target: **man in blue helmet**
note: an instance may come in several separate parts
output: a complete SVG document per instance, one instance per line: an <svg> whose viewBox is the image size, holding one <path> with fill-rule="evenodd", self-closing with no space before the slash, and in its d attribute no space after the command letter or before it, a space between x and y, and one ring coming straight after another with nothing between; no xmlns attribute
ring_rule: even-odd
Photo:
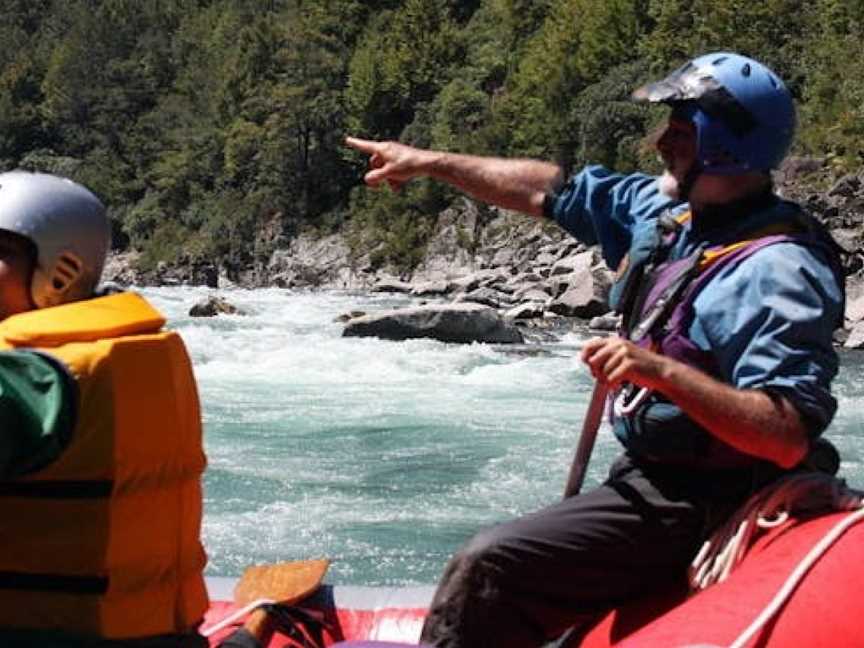
<svg viewBox="0 0 864 648"><path fill-rule="evenodd" d="M581 354L593 375L616 393L614 430L625 449L600 487L518 519L479 532L450 561L431 605L422 640L437 647L537 647L573 626L585 625L624 601L682 583L689 563L708 533L759 487L805 462L837 408L829 389L838 364L831 337L843 314L843 279L833 241L811 217L773 193L770 172L784 159L794 134L795 110L788 90L773 72L755 60L732 53L712 53L693 60L663 80L636 90L633 99L670 105L670 118L655 146L665 165L663 176L623 175L592 165L566 180L557 165L531 160L505 160L422 150L395 143L347 139L349 145L372 156L366 183L396 186L418 175L437 178L491 204L554 220L583 243L600 244L606 262L619 273L609 298L623 320L620 336L588 340Z"/></svg>

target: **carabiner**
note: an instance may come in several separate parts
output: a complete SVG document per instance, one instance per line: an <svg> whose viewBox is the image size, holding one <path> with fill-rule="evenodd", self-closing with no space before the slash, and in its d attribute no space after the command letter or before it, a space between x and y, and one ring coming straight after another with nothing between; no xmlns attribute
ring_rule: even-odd
<svg viewBox="0 0 864 648"><path fill-rule="evenodd" d="M631 397L632 389L622 388L613 401L613 414L617 417L623 417L632 415L647 399L653 391L647 387L643 387Z"/></svg>

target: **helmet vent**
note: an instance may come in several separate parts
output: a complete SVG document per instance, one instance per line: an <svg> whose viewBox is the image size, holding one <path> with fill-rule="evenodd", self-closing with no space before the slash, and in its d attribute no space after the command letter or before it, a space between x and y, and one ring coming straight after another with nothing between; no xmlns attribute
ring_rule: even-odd
<svg viewBox="0 0 864 648"><path fill-rule="evenodd" d="M722 56L717 58L712 61L712 64L716 66L721 64L726 61L729 58L725 56Z"/></svg>
<svg viewBox="0 0 864 648"><path fill-rule="evenodd" d="M743 66L741 72L744 77L749 77L751 74L751 67L749 63L748 63Z"/></svg>
<svg viewBox="0 0 864 648"><path fill-rule="evenodd" d="M62 291L75 282L82 272L82 263L76 256L70 253L62 253L58 259L55 268L54 276L52 278L52 286L55 290Z"/></svg>

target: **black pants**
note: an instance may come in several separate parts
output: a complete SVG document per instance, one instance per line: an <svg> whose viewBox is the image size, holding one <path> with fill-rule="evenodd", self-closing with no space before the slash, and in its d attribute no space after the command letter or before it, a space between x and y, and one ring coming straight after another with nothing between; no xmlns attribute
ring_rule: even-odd
<svg viewBox="0 0 864 648"><path fill-rule="evenodd" d="M625 456L615 462L605 483L595 490L570 498L530 515L481 531L453 557L434 596L420 642L439 648L537 648L560 635L572 626L587 625L612 608L654 590L684 584L686 569L710 528L730 514L757 486L752 471L683 471L636 462Z"/></svg>

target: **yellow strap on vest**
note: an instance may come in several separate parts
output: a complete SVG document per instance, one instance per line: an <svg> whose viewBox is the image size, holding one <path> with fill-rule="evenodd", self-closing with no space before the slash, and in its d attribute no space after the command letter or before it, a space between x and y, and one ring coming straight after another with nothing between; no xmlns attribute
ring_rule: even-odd
<svg viewBox="0 0 864 648"><path fill-rule="evenodd" d="M700 272L705 269L724 256L751 243L754 239L747 239L724 247L706 250L703 255L699 263ZM688 210L674 217L674 219L680 226L692 219L692 211Z"/></svg>
<svg viewBox="0 0 864 648"><path fill-rule="evenodd" d="M165 323L164 317L136 293L125 292L81 302L75 302L55 307L30 311L12 316L0 323L0 336L7 344L17 347L54 347L71 342L85 342L159 330Z"/></svg>
<svg viewBox="0 0 864 648"><path fill-rule="evenodd" d="M784 224L774 224L758 230L754 232L752 238L740 241L723 247L706 250L700 262L700 271L706 269L721 258L738 250L752 243L758 239L779 234L789 234L796 229L790 225Z"/></svg>
<svg viewBox="0 0 864 648"><path fill-rule="evenodd" d="M777 234L785 234L789 233L795 229L791 224L781 223L766 226L756 232L752 238L737 242L720 248L710 249L705 251L699 265L700 271L706 269L723 257L734 252L760 238ZM692 211L688 210L675 217L676 222L683 225L692 218Z"/></svg>
<svg viewBox="0 0 864 648"><path fill-rule="evenodd" d="M699 265L700 271L709 267L714 263L723 257L734 252L739 249L748 245L757 239L746 239L748 240L741 241L719 248L706 250L703 255Z"/></svg>

